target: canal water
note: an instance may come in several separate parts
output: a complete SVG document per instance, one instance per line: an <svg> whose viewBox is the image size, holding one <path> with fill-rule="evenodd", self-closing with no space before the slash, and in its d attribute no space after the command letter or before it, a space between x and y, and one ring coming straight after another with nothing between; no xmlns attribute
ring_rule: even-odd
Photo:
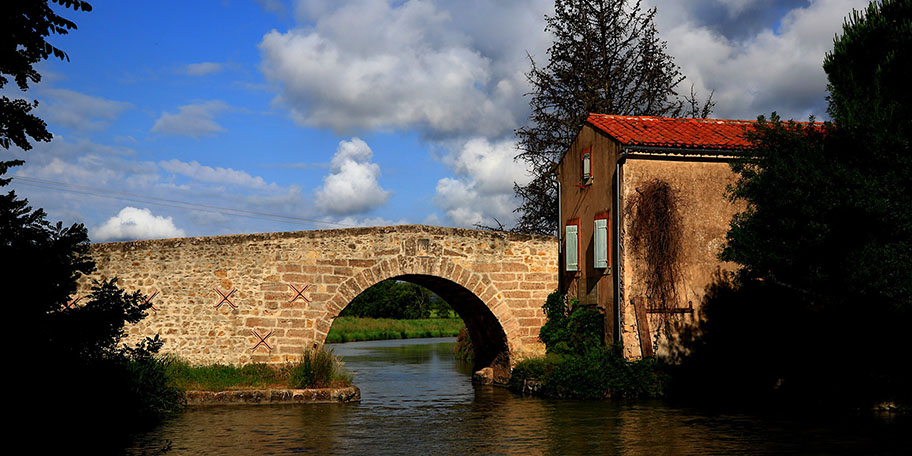
<svg viewBox="0 0 912 456"><path fill-rule="evenodd" d="M453 357L454 338L345 343L328 346L343 359L362 393L362 403L194 407L168 420L153 431L136 439L134 452L149 452L170 441L172 454L220 454L245 455L296 454L394 454L641 455L769 455L790 454L841 455L912 454L911 440L903 424L883 419L855 419L837 420L773 418L738 414L724 414L674 407L659 401L625 403L547 400L521 397L501 388L471 385L471 367L458 362Z"/></svg>

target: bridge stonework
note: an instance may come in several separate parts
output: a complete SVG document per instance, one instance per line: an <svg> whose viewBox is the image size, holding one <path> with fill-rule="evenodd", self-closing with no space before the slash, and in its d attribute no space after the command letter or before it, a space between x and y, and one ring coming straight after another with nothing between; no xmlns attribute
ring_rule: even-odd
<svg viewBox="0 0 912 456"><path fill-rule="evenodd" d="M493 367L496 376L509 375L509 366L524 357L545 351L537 336L544 319L541 307L549 293L557 288L557 238L463 229L411 225L401 226L204 237L94 244L91 249L98 271L81 280L80 294L86 294L92 279L118 277L120 286L129 291L139 289L146 297L155 293L148 318L127 330L129 342L158 334L165 340L163 352L172 353L192 363L218 363L245 364L253 362L279 363L294 359L306 349L323 344L335 317L360 293L385 278L413 282L431 289L449 302L466 323L476 351L476 368ZM301 298L295 292L306 286Z"/></svg>

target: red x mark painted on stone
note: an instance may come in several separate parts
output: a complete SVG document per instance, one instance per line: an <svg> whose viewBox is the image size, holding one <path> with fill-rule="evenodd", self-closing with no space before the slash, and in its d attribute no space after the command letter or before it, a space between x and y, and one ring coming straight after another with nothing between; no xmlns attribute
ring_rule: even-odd
<svg viewBox="0 0 912 456"><path fill-rule="evenodd" d="M151 305L151 300L155 298L159 292L157 291L152 294L148 296L144 299L143 305L147 304L145 303L150 303L150 308L154 311L158 311L158 309L153 305Z"/></svg>
<svg viewBox="0 0 912 456"><path fill-rule="evenodd" d="M304 300L305 302L310 303L311 301L303 295L303 292L311 285L309 284L305 284L299 291L294 285L290 284L289 285L296 293L296 295L289 301L290 303L295 301L296 299L300 298Z"/></svg>
<svg viewBox="0 0 912 456"><path fill-rule="evenodd" d="M265 340L270 337L275 331L271 331L263 336L262 336L255 330L251 330L252 332L259 340L253 347L250 351L254 351L261 345L266 347L268 351L272 352L272 347Z"/></svg>
<svg viewBox="0 0 912 456"><path fill-rule="evenodd" d="M77 297L71 300L67 303L65 307L68 309L71 308L75 308L77 307L77 303L84 297L82 296L77 296Z"/></svg>
<svg viewBox="0 0 912 456"><path fill-rule="evenodd" d="M236 292L236 288L232 289L227 295L221 291L218 287L213 287L222 298L215 307L217 310L223 303L228 303L232 308L237 309L237 306L230 300L230 296Z"/></svg>

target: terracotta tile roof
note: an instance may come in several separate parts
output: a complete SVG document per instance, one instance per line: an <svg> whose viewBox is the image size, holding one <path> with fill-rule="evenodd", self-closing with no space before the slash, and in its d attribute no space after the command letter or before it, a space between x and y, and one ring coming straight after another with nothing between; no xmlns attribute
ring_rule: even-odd
<svg viewBox="0 0 912 456"><path fill-rule="evenodd" d="M658 117L650 116L630 116L590 114L586 122L603 131L621 143L628 146L648 146L686 149L739 150L749 149L754 146L743 137L746 128L753 126L757 121Z"/></svg>

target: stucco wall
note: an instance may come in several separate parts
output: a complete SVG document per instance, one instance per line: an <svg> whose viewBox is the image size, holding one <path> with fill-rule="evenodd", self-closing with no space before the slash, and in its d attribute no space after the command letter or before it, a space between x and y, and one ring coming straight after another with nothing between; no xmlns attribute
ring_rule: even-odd
<svg viewBox="0 0 912 456"><path fill-rule="evenodd" d="M618 153L618 144L612 139L589 125L584 125L571 147L561 160L557 170L561 191L560 233L562 237L567 223L573 220L579 220L579 271L571 272L566 271L561 257L561 269L564 291L569 297L578 299L582 305L598 305L605 313L606 342L614 342L614 279L612 268L595 268L593 263L594 253L594 220L597 214L608 213L611 221L614 205L613 179ZM591 179L584 184L581 180L581 151L591 147Z"/></svg>
<svg viewBox="0 0 912 456"><path fill-rule="evenodd" d="M668 183L676 195L682 223L683 256L681 260L682 280L676 285L679 296L678 306L687 307L692 304L695 314L680 314L674 318L681 322L690 323L699 313L699 308L707 289L721 270L734 270L735 264L721 262L717 256L721 250L732 216L744 206L731 203L725 196L726 187L734 181L735 177L727 163L714 163L658 160L630 159L623 165L622 178L622 195L625 203L636 194L636 189L652 179L659 179ZM627 357L637 357L642 354L633 300L646 298L644 278L648 273L646 266L633 252L628 234L631 221L622 210L623 221L621 225L622 293L622 334ZM657 314L648 314L650 333L654 339L659 322ZM659 354L668 348L663 337L656 348Z"/></svg>
<svg viewBox="0 0 912 456"><path fill-rule="evenodd" d="M87 292L91 279L118 277L120 286L131 291L139 288L144 294L159 293L152 301L157 310L128 331L130 341L158 334L165 340L164 350L194 363L218 363L283 362L300 354L305 349L324 342L333 320L346 305L363 290L386 278L400 278L417 282L457 299L451 303L470 326L474 344L495 346L501 336L511 363L521 357L544 352L537 335L544 318L541 307L547 296L557 285L557 251L556 238L426 226L389 227L205 237L97 244L90 248L99 268L92 277L81 279L80 295ZM214 288L226 293L236 289L231 298L237 309L226 303L216 308L221 298ZM273 332L267 340L272 350L262 345L253 350L258 340L253 331L263 335ZM304 295L310 303L299 298L292 302L295 293L289 285L299 288L309 283Z"/></svg>

